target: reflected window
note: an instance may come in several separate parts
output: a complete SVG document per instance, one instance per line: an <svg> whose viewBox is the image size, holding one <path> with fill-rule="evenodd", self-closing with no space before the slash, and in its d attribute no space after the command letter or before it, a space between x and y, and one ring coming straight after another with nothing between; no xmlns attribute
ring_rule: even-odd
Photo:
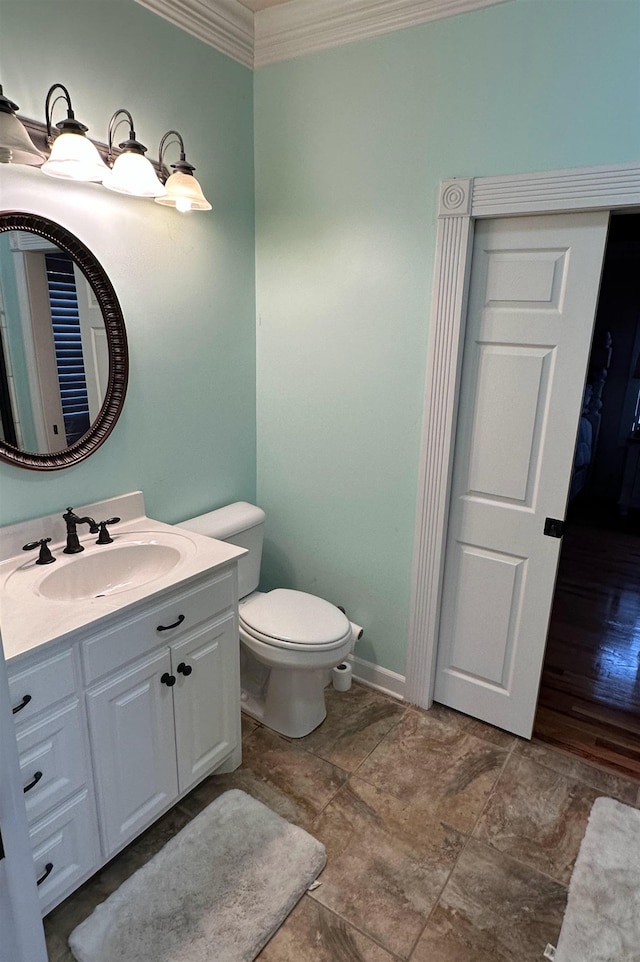
<svg viewBox="0 0 640 962"><path fill-rule="evenodd" d="M66 444L70 445L80 438L89 430L90 418L87 387L84 364L78 300L73 261L70 255L62 251L45 253L45 260L53 337Z"/></svg>

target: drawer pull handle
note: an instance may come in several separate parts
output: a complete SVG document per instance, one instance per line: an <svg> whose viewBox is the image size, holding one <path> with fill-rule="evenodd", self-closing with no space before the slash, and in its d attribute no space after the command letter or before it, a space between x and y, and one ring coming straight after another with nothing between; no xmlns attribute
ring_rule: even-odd
<svg viewBox="0 0 640 962"><path fill-rule="evenodd" d="M32 696L27 694L23 698L19 704L12 708L12 713L16 714L22 710L32 699Z"/></svg>
<svg viewBox="0 0 640 962"><path fill-rule="evenodd" d="M40 771L35 771L32 781L23 788L23 792L26 793L32 789L40 780L43 776L43 773Z"/></svg>
<svg viewBox="0 0 640 962"><path fill-rule="evenodd" d="M186 677L190 675L193 670L192 666L188 665L182 661L177 667L177 672L182 674Z"/></svg>
<svg viewBox="0 0 640 962"><path fill-rule="evenodd" d="M171 630L177 627L182 624L185 619L185 617L182 613L178 618L178 619L175 623L168 626L158 626L156 631L162 631Z"/></svg>
<svg viewBox="0 0 640 962"><path fill-rule="evenodd" d="M176 681L176 677L166 672L161 676L161 683L165 684L166 686L171 687L175 685Z"/></svg>
<svg viewBox="0 0 640 962"><path fill-rule="evenodd" d="M48 877L51 873L54 867L52 862L50 862L45 865L45 871L41 878L37 880L37 886L40 886Z"/></svg>

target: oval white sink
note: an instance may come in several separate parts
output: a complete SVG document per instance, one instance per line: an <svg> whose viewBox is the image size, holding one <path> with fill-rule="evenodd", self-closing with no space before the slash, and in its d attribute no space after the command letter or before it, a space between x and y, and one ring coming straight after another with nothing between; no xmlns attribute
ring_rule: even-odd
<svg viewBox="0 0 640 962"><path fill-rule="evenodd" d="M52 600L80 600L107 596L141 586L170 572L180 561L183 556L178 548L156 543L136 543L132 542L115 546L100 553L83 553L64 566L46 573L39 583L37 589L40 594Z"/></svg>

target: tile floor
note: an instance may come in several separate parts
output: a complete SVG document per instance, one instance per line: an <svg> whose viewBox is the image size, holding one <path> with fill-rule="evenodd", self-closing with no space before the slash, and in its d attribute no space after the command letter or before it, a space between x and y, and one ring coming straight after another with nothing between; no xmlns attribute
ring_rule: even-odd
<svg viewBox="0 0 640 962"><path fill-rule="evenodd" d="M45 923L50 962L73 962L65 941L70 931L102 900L215 797L231 787L241 788L323 841L329 857L318 888L304 897L258 958L263 962L540 962L546 944L556 942L565 908L567 887L593 800L603 793L640 807L640 784L537 743L529 743L438 705L426 713L356 684L346 694L327 689L328 716L322 726L304 739L288 740L244 717L243 766L233 774L209 777L144 834L48 916Z"/></svg>

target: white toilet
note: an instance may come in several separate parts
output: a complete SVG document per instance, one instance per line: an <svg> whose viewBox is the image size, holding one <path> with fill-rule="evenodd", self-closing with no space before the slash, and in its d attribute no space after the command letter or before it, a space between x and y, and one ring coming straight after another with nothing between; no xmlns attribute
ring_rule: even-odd
<svg viewBox="0 0 640 962"><path fill-rule="evenodd" d="M275 731L290 737L302 737L317 727L326 716L324 690L330 670L343 662L363 630L350 622L341 610L323 599L297 590L277 589L264 593L256 590L259 583L265 515L262 509L246 502L238 502L181 523L180 527L246 548L249 552L238 561L239 593L239 623L241 666L242 707L245 712Z"/></svg>

